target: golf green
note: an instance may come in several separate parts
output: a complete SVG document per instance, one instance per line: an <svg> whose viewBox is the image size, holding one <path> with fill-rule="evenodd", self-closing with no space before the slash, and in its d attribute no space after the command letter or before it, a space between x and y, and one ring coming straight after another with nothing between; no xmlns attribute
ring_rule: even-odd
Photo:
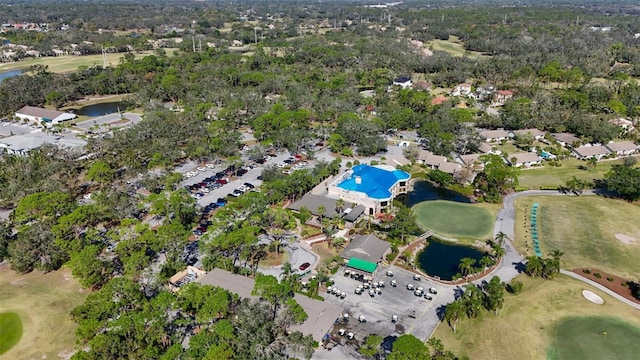
<svg viewBox="0 0 640 360"><path fill-rule="evenodd" d="M553 346L548 352L548 358L552 360L568 360L579 359L583 360L598 359L631 359L636 358L640 352L640 344L638 340L640 336L640 328L634 326L616 318L592 316L594 317L570 317L561 319L554 328L554 335Z"/></svg>
<svg viewBox="0 0 640 360"><path fill-rule="evenodd" d="M3 313L0 313L0 354L7 352L11 348L18 343L22 335L22 324L18 314L11 312L7 312Z"/></svg>
<svg viewBox="0 0 640 360"><path fill-rule="evenodd" d="M489 236L493 226L494 220L491 214L486 210L475 205L457 202L442 200L434 200L422 202L414 206L413 210L416 216L416 222L421 228L432 230L438 234L454 237L471 238L481 238Z"/></svg>

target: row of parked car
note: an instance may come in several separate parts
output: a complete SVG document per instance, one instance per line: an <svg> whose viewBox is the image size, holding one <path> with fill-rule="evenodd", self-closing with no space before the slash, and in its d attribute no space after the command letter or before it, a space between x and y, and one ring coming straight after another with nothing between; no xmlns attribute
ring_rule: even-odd
<svg viewBox="0 0 640 360"><path fill-rule="evenodd" d="M222 198L218 198L215 202L210 203L203 207L201 211L202 215L207 215L216 209L224 206L228 203L226 200Z"/></svg>
<svg viewBox="0 0 640 360"><path fill-rule="evenodd" d="M202 173L214 168L216 164L212 163L208 163L206 164L186 173L185 176L186 179L199 175L197 174Z"/></svg>
<svg viewBox="0 0 640 360"><path fill-rule="evenodd" d="M246 182L244 184L237 188L231 193L230 192L229 196L238 197L243 194L256 188L255 187L253 184Z"/></svg>

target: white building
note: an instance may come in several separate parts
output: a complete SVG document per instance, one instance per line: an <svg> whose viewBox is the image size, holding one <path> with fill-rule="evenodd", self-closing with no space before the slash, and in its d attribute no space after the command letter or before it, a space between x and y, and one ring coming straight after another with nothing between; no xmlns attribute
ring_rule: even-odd
<svg viewBox="0 0 640 360"><path fill-rule="evenodd" d="M43 121L49 125L53 125L76 118L77 115L70 113L29 106L25 106L16 112L15 116L20 119L27 120L31 122L41 123Z"/></svg>
<svg viewBox="0 0 640 360"><path fill-rule="evenodd" d="M525 153L521 153L511 154L507 160L512 166L517 167L530 167L536 165L540 165L542 162L542 158L535 153L531 152L527 152Z"/></svg>
<svg viewBox="0 0 640 360"><path fill-rule="evenodd" d="M614 153L618 156L624 156L633 154L637 152L638 146L634 143L630 141L624 141L620 142L612 142L604 146L611 152Z"/></svg>
<svg viewBox="0 0 640 360"><path fill-rule="evenodd" d="M391 205L394 198L398 195L407 193L409 190L409 181L411 176L406 172L384 165L372 166L364 164L360 164L347 171L341 175L328 186L328 196L342 199L348 203L353 203L364 206L367 214L372 215L385 212Z"/></svg>

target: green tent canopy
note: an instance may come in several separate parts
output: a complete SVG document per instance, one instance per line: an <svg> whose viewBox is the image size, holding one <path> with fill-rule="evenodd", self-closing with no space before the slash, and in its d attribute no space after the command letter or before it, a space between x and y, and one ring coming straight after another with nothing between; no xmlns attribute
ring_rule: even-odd
<svg viewBox="0 0 640 360"><path fill-rule="evenodd" d="M371 262L355 258L350 258L347 264L347 267L349 267L366 272L371 273L373 273L376 269L378 264Z"/></svg>

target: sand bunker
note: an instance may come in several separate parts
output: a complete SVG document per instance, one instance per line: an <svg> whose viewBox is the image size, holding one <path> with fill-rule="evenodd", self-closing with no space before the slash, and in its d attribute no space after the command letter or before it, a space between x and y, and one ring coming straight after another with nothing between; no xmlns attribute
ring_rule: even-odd
<svg viewBox="0 0 640 360"><path fill-rule="evenodd" d="M624 234L619 233L615 234L615 236L618 240L625 244L629 245L630 244L634 244L638 242L639 241L635 238Z"/></svg>
<svg viewBox="0 0 640 360"><path fill-rule="evenodd" d="M591 291L587 290L583 290L582 293L583 297L589 301L596 304L600 305L604 303L604 300L598 295Z"/></svg>

